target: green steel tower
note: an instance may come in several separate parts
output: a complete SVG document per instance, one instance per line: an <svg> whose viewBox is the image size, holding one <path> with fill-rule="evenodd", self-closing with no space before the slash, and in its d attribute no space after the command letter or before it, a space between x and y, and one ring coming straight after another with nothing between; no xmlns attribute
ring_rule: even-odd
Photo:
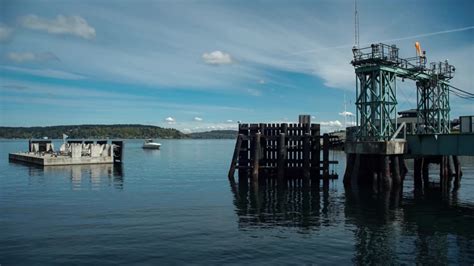
<svg viewBox="0 0 474 266"><path fill-rule="evenodd" d="M362 141L380 141L387 140L392 136L395 131L395 127L392 121L396 121L396 72L394 66L396 66L398 61L398 47L382 44L373 44L370 48L359 49L353 48L354 58L352 62L355 68L356 76L356 95L357 119L360 123L360 128L358 134L358 139Z"/></svg>
<svg viewBox="0 0 474 266"><path fill-rule="evenodd" d="M455 68L447 62L430 63L430 67L426 67L426 54L420 50L415 58L399 58L399 50L396 46L379 43L365 48L354 47L352 64L355 68L356 78L356 95L357 119L359 127L356 137L358 141L389 141L397 130L397 112L396 81L397 77L414 80L417 87L417 108L418 134L437 134L450 132L449 81L453 77ZM419 49L419 43L416 48Z"/></svg>
<svg viewBox="0 0 474 266"><path fill-rule="evenodd" d="M421 80L417 81L417 109L418 113L417 120L418 125L419 125L417 134L437 134L450 133L450 116L449 93L449 81L453 76L455 68L446 61L445 62L431 63L430 68L425 71L432 77L428 80Z"/></svg>

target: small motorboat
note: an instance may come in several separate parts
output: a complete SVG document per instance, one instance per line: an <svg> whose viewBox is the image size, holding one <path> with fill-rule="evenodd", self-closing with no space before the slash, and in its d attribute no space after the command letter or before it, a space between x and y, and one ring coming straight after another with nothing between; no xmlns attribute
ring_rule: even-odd
<svg viewBox="0 0 474 266"><path fill-rule="evenodd" d="M161 144L159 143L154 142L153 139L146 139L142 147L144 149L160 149Z"/></svg>

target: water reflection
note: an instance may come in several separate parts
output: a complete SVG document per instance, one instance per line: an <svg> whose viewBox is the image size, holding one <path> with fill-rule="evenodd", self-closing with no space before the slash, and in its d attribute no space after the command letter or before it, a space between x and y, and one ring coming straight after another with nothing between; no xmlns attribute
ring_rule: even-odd
<svg viewBox="0 0 474 266"><path fill-rule="evenodd" d="M51 166L41 166L30 164L15 162L13 165L26 168L30 177L34 177L36 182L44 183L47 182L45 177L58 176L62 176L67 177L71 181L72 189L75 190L87 189L98 190L102 187L109 186L122 190L124 185L124 176L122 164L106 164L84 165ZM30 183L34 182L30 179Z"/></svg>
<svg viewBox="0 0 474 266"><path fill-rule="evenodd" d="M331 191L335 189L328 186L323 187L322 193L318 187L304 186L300 180L293 180L280 184L275 180L269 180L258 185L241 181L237 184L231 181L231 185L234 195L234 202L239 219L238 223L240 228L274 226L299 227L305 230L310 231L325 225L329 225L335 223L340 215L340 211L335 203L338 200Z"/></svg>
<svg viewBox="0 0 474 266"><path fill-rule="evenodd" d="M117 189L123 189L123 170L121 164L98 164L94 165L82 165L60 166L44 166L44 175L53 175L70 176L72 187L73 190L77 190L90 188L94 190L98 190L103 186L112 186Z"/></svg>
<svg viewBox="0 0 474 266"><path fill-rule="evenodd" d="M354 252L352 260L354 264L393 264L413 262L420 264L472 264L474 260L474 213L474 205L458 204L456 193L445 196L435 190L426 192L422 195L413 197L411 192L403 195L402 191L374 194L364 190L346 189L343 195L330 186L307 186L298 181L285 182L279 185L276 180L271 180L259 185L240 181L238 184L231 180L230 184L234 195L234 203L240 229L258 229L274 227L297 227L304 233L325 230L323 226L332 226L343 225L354 233Z"/></svg>
<svg viewBox="0 0 474 266"><path fill-rule="evenodd" d="M474 248L474 228L470 225L474 224L474 205L457 205L456 194L451 194L448 198L437 190L429 190L422 196L418 195L413 198L405 198L398 207L394 201L398 199L392 195L387 197L383 195L374 196L362 190L357 191L346 190L345 216L347 221L356 226L356 253L353 260L359 264L376 263L384 264L389 261L393 262L399 260L401 256L414 257L410 258L417 263L424 264L472 263L474 259L472 252ZM402 254L408 251L412 254Z"/></svg>

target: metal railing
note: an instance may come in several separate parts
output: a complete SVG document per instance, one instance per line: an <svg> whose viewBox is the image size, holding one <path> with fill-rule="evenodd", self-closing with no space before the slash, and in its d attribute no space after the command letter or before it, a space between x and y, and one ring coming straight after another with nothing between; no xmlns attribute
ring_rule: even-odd
<svg viewBox="0 0 474 266"><path fill-rule="evenodd" d="M353 52L353 59L351 63L355 66L375 64L383 63L391 65L395 65L401 68L412 71L421 72L431 75L436 75L443 79L449 79L453 78L455 70L454 66L449 64L447 60L443 62L431 62L427 68L427 59L425 54L413 57L405 58L399 58L399 49L394 45L389 45L381 43L377 44L373 44L369 47L359 48L354 47L352 50Z"/></svg>

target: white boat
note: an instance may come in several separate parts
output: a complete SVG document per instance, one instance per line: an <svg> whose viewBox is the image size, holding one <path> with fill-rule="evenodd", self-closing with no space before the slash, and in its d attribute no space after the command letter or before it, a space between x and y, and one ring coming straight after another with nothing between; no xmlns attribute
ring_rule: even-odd
<svg viewBox="0 0 474 266"><path fill-rule="evenodd" d="M161 144L159 143L154 142L153 139L146 139L142 147L144 149L160 149Z"/></svg>

